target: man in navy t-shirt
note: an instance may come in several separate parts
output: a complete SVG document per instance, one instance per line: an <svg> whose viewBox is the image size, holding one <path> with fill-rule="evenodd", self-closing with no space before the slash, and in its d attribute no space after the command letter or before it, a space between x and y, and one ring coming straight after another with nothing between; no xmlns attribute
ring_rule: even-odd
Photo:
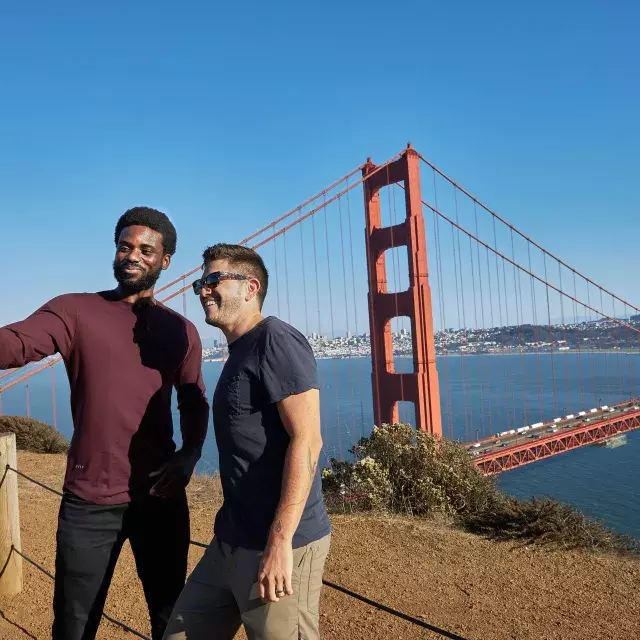
<svg viewBox="0 0 640 640"><path fill-rule="evenodd" d="M224 502L215 520L215 537L189 579L177 603L165 635L167 640L232 639L242 623L251 639L319 638L319 603L323 569L329 549L330 524L322 498L318 460L322 445L316 364L310 345L300 332L275 317L263 317L261 311L268 285L268 273L258 253L240 245L217 244L205 250L203 257L204 274L193 285L202 302L207 323L220 328L227 338L230 353L213 396L213 416L219 455Z"/></svg>

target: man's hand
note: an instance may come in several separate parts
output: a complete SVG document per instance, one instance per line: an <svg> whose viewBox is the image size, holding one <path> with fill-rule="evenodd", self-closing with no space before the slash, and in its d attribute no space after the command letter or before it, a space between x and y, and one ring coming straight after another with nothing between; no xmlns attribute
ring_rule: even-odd
<svg viewBox="0 0 640 640"><path fill-rule="evenodd" d="M270 538L264 551L260 565L258 578L260 598L266 602L277 602L286 595L291 596L293 592L292 585L293 555L292 542L280 536L274 539Z"/></svg>
<svg viewBox="0 0 640 640"><path fill-rule="evenodd" d="M186 451L182 449L175 452L170 460L159 469L149 474L149 478L158 478L150 490L150 495L163 498L169 498L178 496L190 480L199 457L199 453L195 451Z"/></svg>
<svg viewBox="0 0 640 640"><path fill-rule="evenodd" d="M276 404L284 427L290 438L285 459L280 499L269 534L268 541L261 560L258 579L260 598L266 602L278 602L281 597L293 595L292 583L293 559L292 540L301 518L316 471L317 462L322 444L320 432L319 393L316 388L308 391L287 397Z"/></svg>

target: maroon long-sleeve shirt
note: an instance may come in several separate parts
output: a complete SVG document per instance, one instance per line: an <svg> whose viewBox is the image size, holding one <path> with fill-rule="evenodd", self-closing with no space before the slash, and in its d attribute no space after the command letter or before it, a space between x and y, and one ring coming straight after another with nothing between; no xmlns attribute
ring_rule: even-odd
<svg viewBox="0 0 640 640"><path fill-rule="evenodd" d="M172 386L176 388L183 442L183 446L201 448L206 435L209 409L201 371L202 347L198 332L192 323L158 302L132 305L119 299L114 292L63 295L50 301L25 320L0 328L0 369L21 366L59 352L65 363L70 383L74 431L68 457L64 488L86 500L99 504L120 504L147 492L152 484L149 474L167 461L175 450L171 409Z"/></svg>

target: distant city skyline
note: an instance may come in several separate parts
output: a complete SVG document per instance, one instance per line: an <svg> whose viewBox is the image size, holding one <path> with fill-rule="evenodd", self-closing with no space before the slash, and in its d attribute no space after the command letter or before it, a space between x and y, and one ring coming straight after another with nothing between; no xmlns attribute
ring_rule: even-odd
<svg viewBox="0 0 640 640"><path fill-rule="evenodd" d="M534 352L567 351L580 349L585 351L618 350L629 349L640 352L640 341L626 332L621 332L617 323L607 320L595 322L584 322L553 325L519 325L481 329L448 329L436 332L434 336L436 354L483 354L514 352ZM332 337L314 332L307 336L316 358L368 357L371 353L369 332L358 334ZM410 356L413 352L413 343L410 329L402 329L392 333L393 351L395 356ZM203 360L224 358L229 354L226 341L211 340L216 344L204 347ZM640 317L629 322L640 330Z"/></svg>

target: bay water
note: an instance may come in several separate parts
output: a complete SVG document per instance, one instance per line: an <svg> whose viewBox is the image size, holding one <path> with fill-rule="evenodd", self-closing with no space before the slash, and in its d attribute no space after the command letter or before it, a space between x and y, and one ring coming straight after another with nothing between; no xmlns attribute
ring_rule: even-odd
<svg viewBox="0 0 640 640"><path fill-rule="evenodd" d="M475 355L439 357L437 363L440 385L444 435L466 442L536 422L640 396L640 356L636 354L570 353L561 354ZM640 501L637 490L640 467L640 434L639 430L628 434L626 445L613 449L589 446L501 474L498 481L503 490L518 497L551 496L578 507L591 516L602 519L616 531L630 534L640 539ZM371 432L373 421L370 360L366 358L347 358L338 360L317 360L321 392L322 426L325 446L321 463L328 465L331 457L346 458L355 441ZM28 382L32 417L51 423L53 414L50 374L55 380L58 429L69 439L72 433L68 385L64 368L57 364L52 371L37 375ZM21 384L4 393L2 399L3 413L25 415L27 387ZM199 472L214 472L217 468L217 449L211 425L198 468ZM204 362L202 370L210 399L223 366L222 362ZM408 402L400 405L400 420L413 423L413 409ZM401 357L396 359L397 371L411 371L411 359ZM178 413L174 403L175 440L180 441Z"/></svg>

